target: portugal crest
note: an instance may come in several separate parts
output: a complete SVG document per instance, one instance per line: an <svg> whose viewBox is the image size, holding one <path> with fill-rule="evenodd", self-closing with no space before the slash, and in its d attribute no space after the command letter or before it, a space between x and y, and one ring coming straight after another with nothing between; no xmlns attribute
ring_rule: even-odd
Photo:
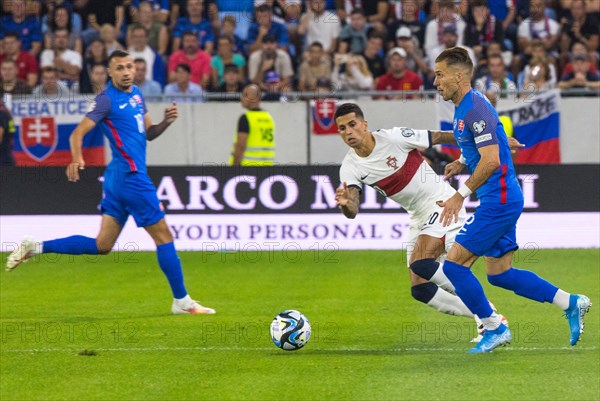
<svg viewBox="0 0 600 401"><path fill-rule="evenodd" d="M386 165L387 164L390 168L392 168L395 170L399 168L398 163L396 158L391 156L388 156Z"/></svg>

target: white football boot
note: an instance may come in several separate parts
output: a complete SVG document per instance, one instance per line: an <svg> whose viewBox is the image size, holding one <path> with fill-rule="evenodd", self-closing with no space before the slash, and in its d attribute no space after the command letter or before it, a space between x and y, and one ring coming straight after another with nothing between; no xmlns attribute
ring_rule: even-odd
<svg viewBox="0 0 600 401"><path fill-rule="evenodd" d="M36 247L38 247L38 242L32 237L25 237L20 244L9 256L6 263L6 270L10 272L10 271L14 270L17 266L28 261L36 252Z"/></svg>

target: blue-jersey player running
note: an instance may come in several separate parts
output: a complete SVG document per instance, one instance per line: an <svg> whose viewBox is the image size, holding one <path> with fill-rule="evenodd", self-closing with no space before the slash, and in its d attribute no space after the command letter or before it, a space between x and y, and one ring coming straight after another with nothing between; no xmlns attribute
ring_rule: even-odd
<svg viewBox="0 0 600 401"><path fill-rule="evenodd" d="M5 268L10 271L37 253L80 254L105 255L111 251L129 216L132 215L138 227L143 227L156 243L158 263L170 285L174 299L171 310L175 314L214 314L214 310L201 305L190 297L185 287L181 263L174 246L173 239L164 217L164 213L157 196L155 187L147 174L146 163L146 142L158 138L179 115L175 103L165 110L165 118L161 123L153 125L140 91L133 83L135 73L134 60L128 52L116 50L109 58L108 73L111 78L106 89L97 96L91 110L75 129L70 138L72 161L67 168L66 174L70 181L79 181L79 171L86 165L82 155L82 142L84 136L98 124L109 140L113 157L105 172L103 188L104 194L101 204L102 221L100 231L96 239L78 235L39 243L31 238L24 239L18 248L10 254Z"/></svg>
<svg viewBox="0 0 600 401"><path fill-rule="evenodd" d="M473 67L470 57L464 49L456 47L444 50L436 59L434 84L444 100L450 100L455 104L454 135L471 176L453 196L438 203L443 208L440 218L445 226L456 222L465 198L475 191L481 203L459 232L443 266L444 272L467 307L482 320L486 331L478 345L468 352L474 353L489 352L500 345L508 343L512 338L509 328L501 322L501 318L490 308L482 287L470 269L474 262L481 256L486 256L488 281L493 285L513 291L517 294L536 301L552 303L565 311L570 327L570 345L576 345L583 330L583 319L591 304L587 296L567 293L532 272L512 267L513 252L518 249L516 238L516 223L523 209L524 199L517 180L505 132L496 111L483 95L471 88ZM460 159L446 167L446 176L450 177L463 170L464 165Z"/></svg>

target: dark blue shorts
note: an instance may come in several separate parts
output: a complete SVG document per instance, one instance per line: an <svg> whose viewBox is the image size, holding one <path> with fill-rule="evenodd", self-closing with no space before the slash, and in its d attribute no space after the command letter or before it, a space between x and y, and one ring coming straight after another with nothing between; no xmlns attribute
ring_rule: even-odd
<svg viewBox="0 0 600 401"><path fill-rule="evenodd" d="M460 230L456 237L456 242L477 256L488 256L498 258L511 251L518 250L518 245L516 239L516 224L521 214L523 207L523 202L516 202L508 204L481 204L476 209L474 215L470 216Z"/></svg>
<svg viewBox="0 0 600 401"><path fill-rule="evenodd" d="M144 227L152 225L160 221L165 215L156 193L156 189L149 176L143 173L135 173L135 172L118 174L108 170L104 173L104 181L103 188L104 192L101 204L101 212L115 218L121 226L124 226L129 216L132 215L138 227Z"/></svg>

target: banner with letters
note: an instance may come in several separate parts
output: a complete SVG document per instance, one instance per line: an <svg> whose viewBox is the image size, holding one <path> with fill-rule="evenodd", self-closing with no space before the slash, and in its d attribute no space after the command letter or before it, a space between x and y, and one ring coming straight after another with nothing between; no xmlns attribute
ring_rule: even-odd
<svg viewBox="0 0 600 401"><path fill-rule="evenodd" d="M560 164L560 92L558 88L524 98L515 98L515 102L501 104L498 108L499 114L511 117L514 129L514 135L525 147L518 152L516 162L520 164ZM441 130L453 130L453 124L454 106L452 102L439 101L436 105L437 118ZM455 158L460 157L460 149L454 145L443 145L442 150Z"/></svg>
<svg viewBox="0 0 600 401"><path fill-rule="evenodd" d="M16 127L13 153L18 166L35 166L39 165L54 166L67 166L72 160L70 151L69 138L72 132L88 111L91 103L91 99L80 97L48 101L36 98L32 96L22 101L12 101L10 108ZM105 166L105 153L103 136L99 128L95 128L84 137L83 144L83 156L87 166Z"/></svg>
<svg viewBox="0 0 600 401"><path fill-rule="evenodd" d="M149 171L167 215L167 220L179 249L215 251L228 250L309 249L405 249L409 236L410 217L398 204L383 197L370 187L365 187L360 199L360 212L354 220L346 219L335 205L335 190L339 185L338 166L277 166L261 168L242 168L207 165L195 167L150 167ZM102 195L103 168L87 168L81 172L81 179L78 183L67 182L63 168L0 168L0 187L12 190L0 192L0 236L4 250L24 235L33 235L43 240L76 234L96 236L100 223L99 206ZM535 165L517 167L517 173L524 195L524 212L518 223L518 240L521 247L533 246L548 248L600 247L600 206L597 195L600 190L600 165ZM118 244L134 244L144 250L156 249L150 238L129 220ZM465 204L470 214L479 203L473 195ZM468 176L464 175L451 180L454 187L464 184ZM577 194L568 197L564 193Z"/></svg>

